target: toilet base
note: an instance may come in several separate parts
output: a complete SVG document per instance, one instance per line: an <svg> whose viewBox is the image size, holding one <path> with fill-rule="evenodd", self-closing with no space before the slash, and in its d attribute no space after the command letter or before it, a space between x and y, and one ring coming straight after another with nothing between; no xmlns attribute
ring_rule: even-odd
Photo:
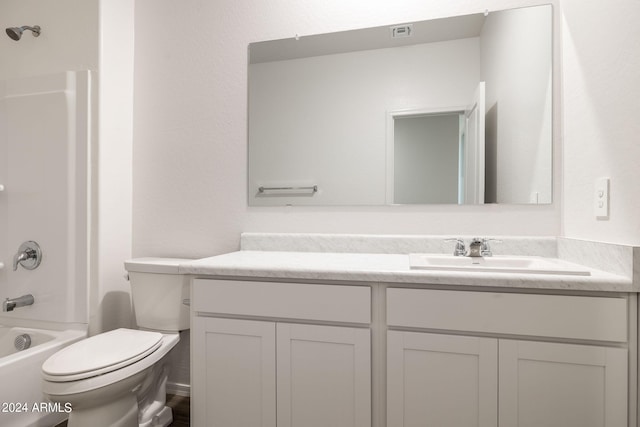
<svg viewBox="0 0 640 427"><path fill-rule="evenodd" d="M157 413L151 420L146 423L139 424L139 427L168 427L173 421L172 408L165 406L162 410Z"/></svg>
<svg viewBox="0 0 640 427"><path fill-rule="evenodd" d="M68 427L104 426L117 427L139 427L138 422L138 407L135 394L130 394L125 395L118 399L109 403L88 409L73 411L69 414Z"/></svg>
<svg viewBox="0 0 640 427"><path fill-rule="evenodd" d="M96 426L123 427L168 427L173 421L172 409L166 406L161 410L149 421L138 425L138 413L137 404L135 398L131 399L132 396L127 396L109 405L104 406L91 410L72 412L69 417L67 427L85 427L89 425Z"/></svg>

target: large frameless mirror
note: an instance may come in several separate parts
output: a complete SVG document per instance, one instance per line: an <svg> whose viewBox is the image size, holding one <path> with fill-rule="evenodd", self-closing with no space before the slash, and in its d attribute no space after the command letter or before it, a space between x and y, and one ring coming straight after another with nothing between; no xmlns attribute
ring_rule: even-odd
<svg viewBox="0 0 640 427"><path fill-rule="evenodd" d="M545 5L396 25L256 43L249 45L249 165L248 188L250 205L378 205L401 204L547 204L552 202L552 6Z"/></svg>

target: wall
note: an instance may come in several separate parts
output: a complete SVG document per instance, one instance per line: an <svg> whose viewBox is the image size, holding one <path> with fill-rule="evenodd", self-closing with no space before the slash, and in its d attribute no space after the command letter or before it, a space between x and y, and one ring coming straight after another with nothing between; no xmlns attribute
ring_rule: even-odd
<svg viewBox="0 0 640 427"><path fill-rule="evenodd" d="M98 17L98 0L89 1L83 0L57 0L53 2L42 0L3 0L0 4L0 51L3 59L0 63L0 80L55 73L65 71L88 70L98 70L98 28L96 24ZM41 25L42 33L38 38L33 37L30 32L25 32L19 42L12 41L4 32L5 27Z"/></svg>
<svg viewBox="0 0 640 427"><path fill-rule="evenodd" d="M250 143L249 162L250 204L256 206L293 204L298 205L385 205L387 132L385 128L388 112L415 109L431 110L449 107L462 107L470 104L480 75L479 41L476 37L459 40L318 56L309 58L251 64L249 74L249 114L251 118L249 125ZM320 191L312 197L255 197L259 186L299 186L318 185ZM455 191L450 199L456 202Z"/></svg>
<svg viewBox="0 0 640 427"><path fill-rule="evenodd" d="M136 0L136 49L145 55L136 55L135 66L133 231L135 255L200 257L237 250L241 231L368 233L557 235L560 231L560 180L555 181L553 206L452 206L448 205L393 207L281 207L247 208L247 47L250 42L375 26L461 14L483 12L485 7L497 9L541 2L493 0L480 5L467 1L426 2L417 0L387 1L362 1L316 0L301 2L290 0L255 2L189 0L177 3L166 0ZM559 165L555 165L554 175L559 178Z"/></svg>
<svg viewBox="0 0 640 427"><path fill-rule="evenodd" d="M125 278L124 261L131 258L132 210L133 61L134 49L133 43L134 5L128 0L101 0L99 4L99 44L95 48L99 52L100 72L99 92L97 102L98 120L93 129L96 134L92 152L92 175L90 208L92 215L92 228L91 245L92 257L90 307L90 334L122 327L134 326L129 285Z"/></svg>
<svg viewBox="0 0 640 427"><path fill-rule="evenodd" d="M564 170L565 192L563 215L564 235L570 237L636 245L640 244L640 168L637 163L640 158L640 121L637 116L640 109L640 51L638 44L640 37L640 2L632 0L614 0L603 3L574 0L562 0L563 28L563 70ZM594 215L594 183L598 177L610 177L610 215L608 220L597 220Z"/></svg>

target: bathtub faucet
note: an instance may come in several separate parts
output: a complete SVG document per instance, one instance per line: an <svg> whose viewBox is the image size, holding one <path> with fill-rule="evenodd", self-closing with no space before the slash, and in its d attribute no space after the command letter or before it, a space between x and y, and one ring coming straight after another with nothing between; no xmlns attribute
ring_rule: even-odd
<svg viewBox="0 0 640 427"><path fill-rule="evenodd" d="M13 311L16 308L34 304L34 298L32 294L28 294L12 299L8 298L7 297L3 303L3 312Z"/></svg>

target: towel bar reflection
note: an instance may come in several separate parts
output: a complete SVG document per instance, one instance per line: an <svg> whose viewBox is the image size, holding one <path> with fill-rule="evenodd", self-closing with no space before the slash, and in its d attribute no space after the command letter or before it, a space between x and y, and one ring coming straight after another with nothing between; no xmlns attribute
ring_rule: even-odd
<svg viewBox="0 0 640 427"><path fill-rule="evenodd" d="M257 189L259 193L263 193L271 191L286 191L293 192L308 191L315 194L318 190L318 185L313 186L301 187L267 187L261 186Z"/></svg>

